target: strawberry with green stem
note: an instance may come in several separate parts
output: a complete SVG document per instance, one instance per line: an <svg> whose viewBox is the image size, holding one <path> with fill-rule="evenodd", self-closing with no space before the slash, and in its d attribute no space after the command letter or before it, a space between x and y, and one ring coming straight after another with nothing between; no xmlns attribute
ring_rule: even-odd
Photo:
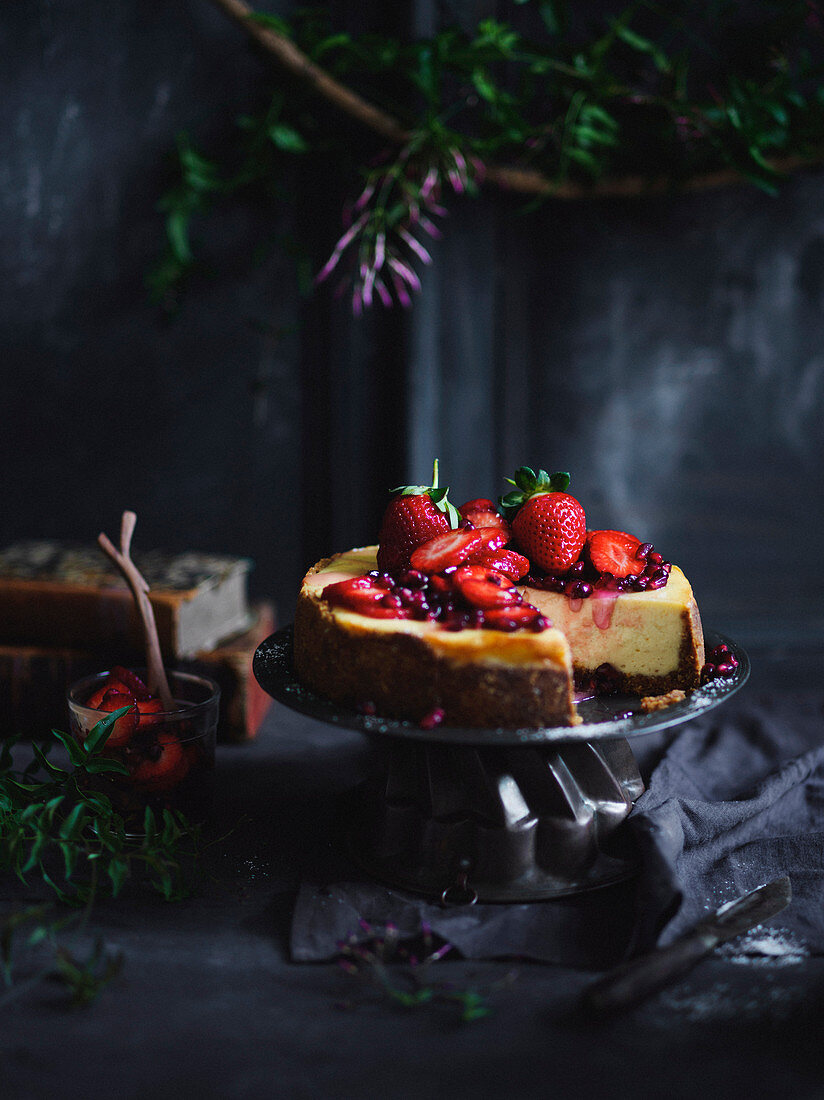
<svg viewBox="0 0 824 1100"><path fill-rule="evenodd" d="M505 516L511 523L514 538L520 549L533 564L548 572L566 571L579 557L586 539L586 519L584 510L578 501L566 492L570 481L569 473L563 472L548 473L544 470L535 471L526 466L517 468L513 479L505 479L516 488L501 497L500 504Z"/></svg>
<svg viewBox="0 0 824 1100"><path fill-rule="evenodd" d="M380 531L377 561L378 567L383 572L392 573L409 568L412 552L419 546L437 536L458 528L461 516L447 498L448 488L438 486L438 462L436 458L434 465L432 486L415 485L402 486L392 491L398 494L390 502L384 514Z"/></svg>

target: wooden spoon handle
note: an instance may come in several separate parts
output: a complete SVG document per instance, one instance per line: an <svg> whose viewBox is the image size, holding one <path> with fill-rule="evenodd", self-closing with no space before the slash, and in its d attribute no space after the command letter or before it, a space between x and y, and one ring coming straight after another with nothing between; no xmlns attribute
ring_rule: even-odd
<svg viewBox="0 0 824 1100"><path fill-rule="evenodd" d="M135 512L124 511L121 524L119 552L108 537L101 532L98 537L99 546L119 570L130 587L142 622L145 638L148 687L153 694L159 694L165 711L172 711L176 708L163 663L154 613L148 596L149 586L131 559L130 546L137 519Z"/></svg>

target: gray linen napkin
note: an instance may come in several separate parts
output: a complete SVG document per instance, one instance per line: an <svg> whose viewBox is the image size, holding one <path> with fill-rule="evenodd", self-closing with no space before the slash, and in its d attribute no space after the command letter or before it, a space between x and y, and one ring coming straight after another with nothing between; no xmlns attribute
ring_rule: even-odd
<svg viewBox="0 0 824 1100"><path fill-rule="evenodd" d="M403 935L414 935L424 921L468 958L516 956L588 969L602 969L629 953L674 939L711 909L779 875L790 874L795 900L760 939L745 937L728 951L773 954L824 953L824 692L796 696L773 694L729 703L711 715L685 726L674 736L632 742L648 782L627 823L637 841L643 864L637 880L567 898L533 903L445 909L422 898L370 882L340 855L308 869L300 889L292 921L291 952L296 961L333 958L339 942L351 936L366 938L361 921L379 927L393 921Z"/></svg>

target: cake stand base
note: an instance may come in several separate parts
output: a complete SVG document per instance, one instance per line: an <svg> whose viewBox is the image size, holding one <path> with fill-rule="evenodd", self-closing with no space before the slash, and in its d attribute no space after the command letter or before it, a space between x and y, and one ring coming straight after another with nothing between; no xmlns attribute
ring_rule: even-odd
<svg viewBox="0 0 824 1100"><path fill-rule="evenodd" d="M529 901L562 896L627 879L637 867L628 839L619 828L645 787L626 739L590 743L568 743L549 747L473 748L393 742L384 749L377 770L362 788L359 811L349 837L351 854L366 872L384 883L441 899L444 904Z"/></svg>

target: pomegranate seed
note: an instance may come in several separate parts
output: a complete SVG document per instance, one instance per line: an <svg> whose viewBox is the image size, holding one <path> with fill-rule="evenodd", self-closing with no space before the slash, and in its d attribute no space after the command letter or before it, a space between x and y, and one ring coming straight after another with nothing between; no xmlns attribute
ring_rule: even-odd
<svg viewBox="0 0 824 1100"><path fill-rule="evenodd" d="M655 565L659 565L663 563L663 558L661 554L653 551L648 556L648 560Z"/></svg>
<svg viewBox="0 0 824 1100"><path fill-rule="evenodd" d="M421 729L433 729L442 724L445 716L444 710L440 707L436 707L431 710L420 720L419 725Z"/></svg>
<svg viewBox="0 0 824 1100"><path fill-rule="evenodd" d="M728 676L733 674L735 670L733 665L726 662L715 665L716 674L723 677Z"/></svg>
<svg viewBox="0 0 824 1100"><path fill-rule="evenodd" d="M399 583L404 587L415 590L424 588L428 582L429 578L423 573L417 570L408 570L399 577Z"/></svg>
<svg viewBox="0 0 824 1100"><path fill-rule="evenodd" d="M654 550L653 544L649 543L643 543L636 549L635 556L639 559L646 559Z"/></svg>

